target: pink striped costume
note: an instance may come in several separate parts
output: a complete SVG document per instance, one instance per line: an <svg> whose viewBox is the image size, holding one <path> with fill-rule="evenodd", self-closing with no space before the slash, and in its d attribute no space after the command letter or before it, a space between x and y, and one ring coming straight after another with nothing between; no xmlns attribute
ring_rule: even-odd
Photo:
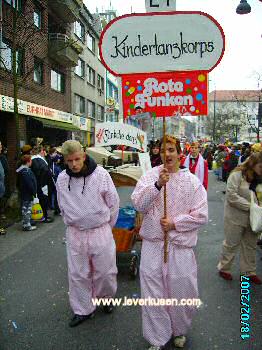
<svg viewBox="0 0 262 350"><path fill-rule="evenodd" d="M159 177L161 166L151 169L139 180L131 198L136 209L144 214L144 218L140 232L143 239L140 270L141 298L176 298L178 301L183 298L198 298L197 275L197 267L194 253L192 248L197 244L197 229L208 221L207 193L197 177L190 173L188 169L181 169L176 173L171 173L167 186L167 216L175 225L176 229L168 232L168 262L164 264L164 235L159 221L164 215L163 202L164 192L163 188L159 191L154 185ZM191 306L142 306L143 335L151 345L162 346L166 344L172 336L185 335L190 327L195 308Z"/></svg>
<svg viewBox="0 0 262 350"><path fill-rule="evenodd" d="M115 244L112 233L112 229L117 219L119 208L119 198L111 178L107 171L98 165L91 175L86 176L84 184L84 177L69 177L65 170L60 174L57 181L57 196L59 205L64 222L67 226L66 234L67 242L67 252L70 304L75 314L82 315L87 315L93 312L95 307L92 303L91 298L99 297L112 297L116 294L117 284L116 277L117 273L116 260Z"/></svg>

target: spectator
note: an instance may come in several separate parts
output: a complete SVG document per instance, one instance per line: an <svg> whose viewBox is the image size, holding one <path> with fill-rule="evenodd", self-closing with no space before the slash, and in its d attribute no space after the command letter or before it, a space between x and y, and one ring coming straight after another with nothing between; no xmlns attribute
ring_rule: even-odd
<svg viewBox="0 0 262 350"><path fill-rule="evenodd" d="M3 197L5 193L5 176L4 169L2 165L2 162L0 162L0 202ZM0 235L2 235L6 234L6 231L1 223L1 216L0 219ZM2 145L0 140L0 154L2 150Z"/></svg>
<svg viewBox="0 0 262 350"><path fill-rule="evenodd" d="M218 265L219 275L226 280L232 280L231 269L236 254L240 246L240 274L249 277L250 281L256 284L261 284L261 280L256 274L256 249L257 235L251 230L249 218L250 212L250 201L251 203L250 189L256 193L258 198L262 195L257 189L259 183L262 177L262 151L251 155L243 164L239 166L232 172L228 178L224 213L224 229L225 239L223 242L222 254Z"/></svg>
<svg viewBox="0 0 262 350"><path fill-rule="evenodd" d="M1 204L0 205L0 214L2 219L4 219L6 218L5 214L5 210L8 198L10 197L11 191L10 193L9 174L9 166L7 158L7 149L2 147L1 141L0 143L0 161L4 170L4 178L5 192L3 196L0 200Z"/></svg>
<svg viewBox="0 0 262 350"><path fill-rule="evenodd" d="M151 165L152 167L159 166L162 162L161 163L160 151L159 144L157 143L152 143L150 150L150 157Z"/></svg>
<svg viewBox="0 0 262 350"><path fill-rule="evenodd" d="M17 186L20 193L21 200L22 216L22 223L24 231L29 231L36 230L36 226L31 226L32 206L32 202L34 197L36 197L37 191L37 182L34 174L30 168L32 164L31 155L23 155L21 158L21 166L16 170L17 174Z"/></svg>
<svg viewBox="0 0 262 350"><path fill-rule="evenodd" d="M44 218L43 222L48 223L53 221L48 215L48 185L53 181L51 173L47 162L45 158L46 154L44 147L42 145L34 147L33 151L34 155L32 157L32 163L31 168L36 178L37 182L37 195L39 199L39 202L42 208L43 212Z"/></svg>

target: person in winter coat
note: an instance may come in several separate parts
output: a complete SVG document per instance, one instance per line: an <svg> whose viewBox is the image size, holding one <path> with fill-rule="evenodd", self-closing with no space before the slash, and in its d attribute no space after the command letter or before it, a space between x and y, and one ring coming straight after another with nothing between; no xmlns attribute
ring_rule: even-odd
<svg viewBox="0 0 262 350"><path fill-rule="evenodd" d="M1 161L0 163L0 201L3 196L4 196L5 192L5 175L4 166L3 168ZM2 226L0 220L0 235L2 235L6 234L6 230ZM0 140L0 154L2 150L2 145ZM0 219L1 221L1 217Z"/></svg>
<svg viewBox="0 0 262 350"><path fill-rule="evenodd" d="M45 158L46 154L44 147L40 145L41 146L36 146L33 150L34 155L32 157L32 164L31 168L36 178L37 182L37 195L41 206L43 211L44 218L43 223L49 223L53 221L48 215L48 187L52 181L52 175L47 162Z"/></svg>
<svg viewBox="0 0 262 350"><path fill-rule="evenodd" d="M262 284L261 280L256 274L256 245L258 235L252 231L250 224L250 213L251 191L254 191L259 202L261 203L262 193L259 193L259 184L262 180L262 152L252 154L243 164L233 170L228 179L224 211L224 231L225 237L222 248L222 253L218 265L219 275L226 280L233 280L231 272L233 262L240 249L240 274L249 277L250 282L257 284Z"/></svg>
<svg viewBox="0 0 262 350"><path fill-rule="evenodd" d="M179 140L167 134L166 139L166 169L163 165L153 168L140 178L131 197L134 207L145 216L139 233L143 239L141 255L140 273L141 295L143 299L153 298L156 302L164 298L193 299L198 297L197 276L197 267L193 249L197 243L198 229L208 220L207 192L197 177L184 167L180 167L179 155L181 151ZM190 327L196 306L170 306L157 303L153 306L148 305L142 306L142 324L144 337L150 344L149 350L161 350L173 335L175 347L183 348L186 341L186 335ZM164 231L168 231L167 263L164 262ZM167 217L164 217L164 187L165 183L167 192ZM160 146L162 161L164 160L163 140L161 139Z"/></svg>
<svg viewBox="0 0 262 350"><path fill-rule="evenodd" d="M119 198L116 189L108 172L103 168L97 165L94 160L86 155L78 141L68 140L62 146L62 151L67 165L65 170L59 174L56 186L58 202L64 222L66 226L69 291L70 306L75 314L68 326L74 327L88 319L93 317L96 306L92 302L92 298L109 298L114 297L117 287L116 247L112 233L112 229L116 222L119 210ZM104 306L104 312L112 312L112 305Z"/></svg>
<svg viewBox="0 0 262 350"><path fill-rule="evenodd" d="M32 204L33 198L36 197L37 191L37 182L34 174L30 168L32 164L31 155L25 155L21 157L21 166L16 170L17 176L17 186L21 197L22 219L23 231L29 231L36 230L36 226L31 226Z"/></svg>
<svg viewBox="0 0 262 350"><path fill-rule="evenodd" d="M151 145L150 152L150 156L151 166L153 167L158 166L160 165L162 161L161 162L160 151L159 145L158 143L154 143Z"/></svg>
<svg viewBox="0 0 262 350"><path fill-rule="evenodd" d="M52 180L48 187L48 193L50 205L53 210L54 208L54 214L56 215L60 214L60 210L58 205L57 198L56 184L58 176L62 171L62 170L59 165L58 161L60 158L55 147L52 147L49 149L49 153L46 158L52 177Z"/></svg>

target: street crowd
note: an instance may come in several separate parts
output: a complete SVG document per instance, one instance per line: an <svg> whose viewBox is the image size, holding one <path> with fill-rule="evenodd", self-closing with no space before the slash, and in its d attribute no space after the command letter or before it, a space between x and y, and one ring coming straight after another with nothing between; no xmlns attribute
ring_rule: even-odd
<svg viewBox="0 0 262 350"><path fill-rule="evenodd" d="M254 231L250 222L250 210L252 197L258 205L262 207L262 147L260 143L252 145L245 143L241 145L227 144L212 145L199 142L184 143L182 150L179 138L166 134L166 138L150 144L149 149L152 169L148 171L138 180L131 197L134 208L144 216L139 233L142 239L140 270L141 298L163 298L194 299L198 297L197 266L194 251L197 241L198 231L208 220L208 209L207 196L209 171L213 169L219 181L226 181L224 221L224 239L221 245L221 255L217 265L218 275L229 283L233 278L231 271L235 257L240 250L239 275L248 277L250 282L258 285L262 283L260 278L256 274L256 245L261 245L260 232ZM92 302L92 298L113 298L117 290L116 248L112 232L118 218L119 206L119 199L117 191L108 171L88 156L78 141L68 140L60 147L45 147L40 143L33 145L25 145L21 150L21 156L17 165L17 185L21 200L22 228L26 231L31 231L37 228L32 221L32 202L37 198L42 209L43 217L42 222L48 224L54 220L49 214L51 208L55 215L61 215L66 226L67 254L69 289L69 299L73 314L68 326L75 327L95 316L96 307ZM144 338L148 341L150 350L160 350L172 337L175 348L184 348L196 307L188 305L178 307L162 305L155 307L144 305L142 309L142 325ZM6 157L3 153L0 159L0 198L5 196L5 175L8 168ZM113 304L102 307L107 314L113 312ZM1 233L5 234L5 229L1 227Z"/></svg>

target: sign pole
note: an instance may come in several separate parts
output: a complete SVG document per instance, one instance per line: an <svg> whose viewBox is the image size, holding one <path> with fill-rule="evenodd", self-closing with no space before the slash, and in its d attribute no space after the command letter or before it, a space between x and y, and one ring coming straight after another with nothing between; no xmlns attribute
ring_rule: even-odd
<svg viewBox="0 0 262 350"><path fill-rule="evenodd" d="M166 119L164 115L163 120L163 139L164 157L164 168L166 168ZM168 249L168 233L165 229L164 234L164 263L167 263ZM166 183L164 186L164 217L166 220L167 216L167 192Z"/></svg>

